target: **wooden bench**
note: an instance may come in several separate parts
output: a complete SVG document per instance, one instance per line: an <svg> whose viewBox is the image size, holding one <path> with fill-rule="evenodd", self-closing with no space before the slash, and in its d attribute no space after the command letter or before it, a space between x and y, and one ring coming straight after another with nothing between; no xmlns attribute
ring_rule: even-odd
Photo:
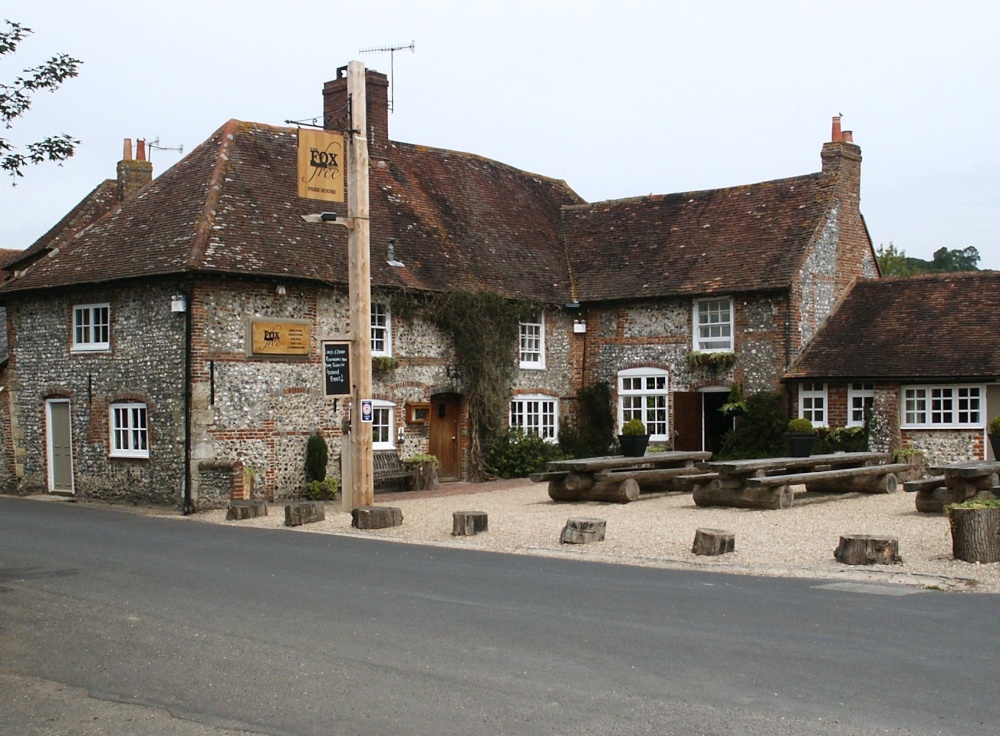
<svg viewBox="0 0 1000 736"><path fill-rule="evenodd" d="M898 490L898 481L896 473L905 472L911 468L909 463L890 464L820 470L797 473L748 478L746 482L749 487L757 487L804 484L809 492L857 491L893 493Z"/></svg>
<svg viewBox="0 0 1000 736"><path fill-rule="evenodd" d="M689 476L701 474L695 463L710 458L712 453L699 451L669 451L657 453L651 453L641 457L609 456L548 462L546 471L529 475L533 482L549 482L548 492L551 499L557 501L599 501L625 503L637 500L640 494L690 489L693 485Z"/></svg>
<svg viewBox="0 0 1000 736"><path fill-rule="evenodd" d="M405 489L407 479L416 477L417 471L408 469L403 462L396 450L375 450L373 454L373 484L378 487L395 486L399 489Z"/></svg>
<svg viewBox="0 0 1000 736"><path fill-rule="evenodd" d="M1000 482L1000 462L984 462L972 461L929 468L934 477L920 481L916 481L906 489L916 491L915 504L916 510L921 513L941 513L946 505L958 503L972 499L990 499L998 497L998 492L993 490Z"/></svg>

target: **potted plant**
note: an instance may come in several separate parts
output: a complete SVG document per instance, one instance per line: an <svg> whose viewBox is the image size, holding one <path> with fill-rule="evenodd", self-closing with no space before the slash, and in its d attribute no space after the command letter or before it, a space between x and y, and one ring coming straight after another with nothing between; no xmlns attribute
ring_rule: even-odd
<svg viewBox="0 0 1000 736"><path fill-rule="evenodd" d="M746 411L746 407L741 389L738 383L733 383L729 394L725 403L718 409L725 417L737 417L745 415Z"/></svg>
<svg viewBox="0 0 1000 736"><path fill-rule="evenodd" d="M438 460L435 455L424 453L419 453L403 459L403 465L413 474L408 481L408 490L432 490L439 488L438 471Z"/></svg>
<svg viewBox="0 0 1000 736"><path fill-rule="evenodd" d="M809 457L816 439L815 431L810 420L803 418L796 418L789 421L787 430L783 435L788 448L789 456L794 457Z"/></svg>
<svg viewBox="0 0 1000 736"><path fill-rule="evenodd" d="M1000 415L999 415L992 418L988 425L988 437L996 459L1000 459Z"/></svg>
<svg viewBox="0 0 1000 736"><path fill-rule="evenodd" d="M631 419L623 424L621 433L618 437L619 442L623 455L627 457L642 457L645 453L649 438L645 427L641 420L637 419Z"/></svg>

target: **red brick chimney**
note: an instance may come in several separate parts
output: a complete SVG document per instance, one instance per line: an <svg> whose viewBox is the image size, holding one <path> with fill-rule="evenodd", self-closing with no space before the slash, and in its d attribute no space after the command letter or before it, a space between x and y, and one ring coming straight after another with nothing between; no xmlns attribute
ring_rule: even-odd
<svg viewBox="0 0 1000 736"><path fill-rule="evenodd" d="M145 186L152 181L152 163L146 160L145 141L141 139L137 141L135 158L133 158L131 139L125 138L123 148L123 159L117 164L117 193L118 201L123 202L132 198Z"/></svg>
<svg viewBox="0 0 1000 736"><path fill-rule="evenodd" d="M366 108L368 130L367 137L370 155L379 155L388 147L388 93L389 83L386 75L370 69L366 69ZM346 131L349 126L347 99L347 66L337 69L337 78L326 83L323 88L324 108L324 129L329 130Z"/></svg>

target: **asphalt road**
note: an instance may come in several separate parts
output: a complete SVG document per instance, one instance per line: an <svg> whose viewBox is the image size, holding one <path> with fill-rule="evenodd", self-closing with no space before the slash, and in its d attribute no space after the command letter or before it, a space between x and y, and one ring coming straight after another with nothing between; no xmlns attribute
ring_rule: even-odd
<svg viewBox="0 0 1000 736"><path fill-rule="evenodd" d="M875 586L706 574L436 548L288 531L215 526L177 518L150 517L82 504L1 497L0 502L0 735L119 734L214 736L225 733L304 734L699 734L995 734L1000 731L1000 699L995 697L1000 597Z"/></svg>

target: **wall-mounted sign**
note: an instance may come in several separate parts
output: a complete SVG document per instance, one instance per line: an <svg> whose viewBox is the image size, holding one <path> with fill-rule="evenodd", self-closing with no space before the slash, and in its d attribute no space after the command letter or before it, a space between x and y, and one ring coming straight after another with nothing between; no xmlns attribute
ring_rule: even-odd
<svg viewBox="0 0 1000 736"><path fill-rule="evenodd" d="M272 321L254 320L251 323L251 354L257 355L305 356L309 354L310 346L310 332L311 326L308 321L300 320Z"/></svg>
<svg viewBox="0 0 1000 736"><path fill-rule="evenodd" d="M350 371L350 342L342 342L324 341L322 345L324 380L324 396L329 397L338 397L349 396L351 392Z"/></svg>
<svg viewBox="0 0 1000 736"><path fill-rule="evenodd" d="M346 166L343 134L300 128L298 132L297 176L299 197L334 202L343 202L345 198L345 174Z"/></svg>
<svg viewBox="0 0 1000 736"><path fill-rule="evenodd" d="M370 399L362 399L360 403L361 421L367 423L373 423L373 401Z"/></svg>

